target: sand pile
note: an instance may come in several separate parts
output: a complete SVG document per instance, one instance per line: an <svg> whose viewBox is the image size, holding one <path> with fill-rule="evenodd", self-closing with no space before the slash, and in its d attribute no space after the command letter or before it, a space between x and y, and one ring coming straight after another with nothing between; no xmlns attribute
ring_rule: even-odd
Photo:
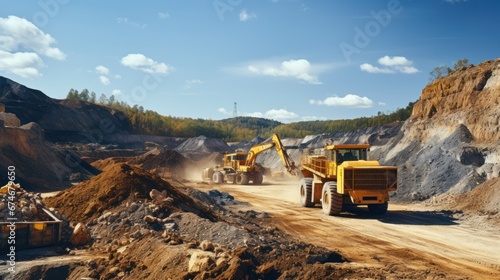
<svg viewBox="0 0 500 280"><path fill-rule="evenodd" d="M87 181L63 191L54 197L47 198L46 203L52 207L56 208L70 220L76 222L88 222L100 216L106 211L110 211L119 206L128 202L144 201L150 199L150 193L154 188L160 192L165 192L166 196L172 199L171 205L168 206L168 210L172 212L192 212L206 218L214 219L214 216L202 206L198 204L189 197L180 192L158 176L150 172L137 167L122 163L117 163L107 167L101 174Z"/></svg>
<svg viewBox="0 0 500 280"><path fill-rule="evenodd" d="M186 157L195 161L204 158L207 154L218 153L232 152L234 149L221 139L215 138L209 138L202 135L198 137L188 139L174 149Z"/></svg>

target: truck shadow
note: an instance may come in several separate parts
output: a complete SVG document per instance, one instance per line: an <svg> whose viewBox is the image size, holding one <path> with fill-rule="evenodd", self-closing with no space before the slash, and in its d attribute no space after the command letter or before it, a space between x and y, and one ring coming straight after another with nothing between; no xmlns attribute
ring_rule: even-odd
<svg viewBox="0 0 500 280"><path fill-rule="evenodd" d="M397 210L388 210L386 214L382 215L376 215L370 214L367 208L359 207L355 209L351 209L347 212L342 212L339 216L357 219L376 219L383 223L407 225L430 225L428 226L437 225L458 225L457 219L452 216L457 212L443 210L441 211L419 211Z"/></svg>

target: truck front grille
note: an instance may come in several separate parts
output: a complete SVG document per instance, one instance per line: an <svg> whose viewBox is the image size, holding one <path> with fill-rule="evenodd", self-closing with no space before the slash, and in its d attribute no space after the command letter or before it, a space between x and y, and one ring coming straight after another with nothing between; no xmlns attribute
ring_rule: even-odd
<svg viewBox="0 0 500 280"><path fill-rule="evenodd" d="M344 189L361 190L384 190L388 188L397 188L397 169L344 169Z"/></svg>

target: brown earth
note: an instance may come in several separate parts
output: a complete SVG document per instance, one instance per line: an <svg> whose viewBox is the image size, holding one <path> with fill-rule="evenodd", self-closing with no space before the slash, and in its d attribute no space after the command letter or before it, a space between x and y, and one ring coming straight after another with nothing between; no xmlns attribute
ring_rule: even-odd
<svg viewBox="0 0 500 280"><path fill-rule="evenodd" d="M70 178L72 174L78 174L84 179L89 178L100 172L88 164L72 151L53 147L49 142L44 139L44 132L38 124L34 123L30 123L21 127L0 127L0 165L0 170L7 170L8 166L13 166L15 169L15 182L20 183L25 190L38 192L59 190L71 186ZM7 177L7 171L0 173L0 182L5 183L9 181Z"/></svg>
<svg viewBox="0 0 500 280"><path fill-rule="evenodd" d="M177 151L166 148L155 148L147 152L142 155L132 158L128 163L128 164L140 166L141 168L152 171L158 174L165 174L172 175L178 178L185 178L185 171L189 170L189 166L192 166L192 162Z"/></svg>
<svg viewBox="0 0 500 280"><path fill-rule="evenodd" d="M150 193L154 188L161 192L165 190L168 196L174 198L174 202L168 210L173 212L182 211L189 211L210 219L215 219L212 213L197 204L189 197L180 192L158 176L143 169L122 163L116 163L105 168L102 173L89 180L65 190L61 192L56 196L47 198L46 203L52 207L56 208L71 221L86 223L102 215L105 211L109 211L122 204L131 201L148 199Z"/></svg>

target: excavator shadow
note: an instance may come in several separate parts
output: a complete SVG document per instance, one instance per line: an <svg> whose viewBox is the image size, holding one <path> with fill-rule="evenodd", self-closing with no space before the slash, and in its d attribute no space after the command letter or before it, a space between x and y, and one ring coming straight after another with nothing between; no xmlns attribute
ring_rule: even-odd
<svg viewBox="0 0 500 280"><path fill-rule="evenodd" d="M355 209L349 209L349 212L343 212L339 215L342 217L357 219L376 219L383 223L407 225L426 225L430 226L437 225L443 226L452 225L459 225L458 220L452 216L457 212L442 210L444 211L433 211L389 210L383 215L378 215L370 214L367 208L362 207L358 207Z"/></svg>

